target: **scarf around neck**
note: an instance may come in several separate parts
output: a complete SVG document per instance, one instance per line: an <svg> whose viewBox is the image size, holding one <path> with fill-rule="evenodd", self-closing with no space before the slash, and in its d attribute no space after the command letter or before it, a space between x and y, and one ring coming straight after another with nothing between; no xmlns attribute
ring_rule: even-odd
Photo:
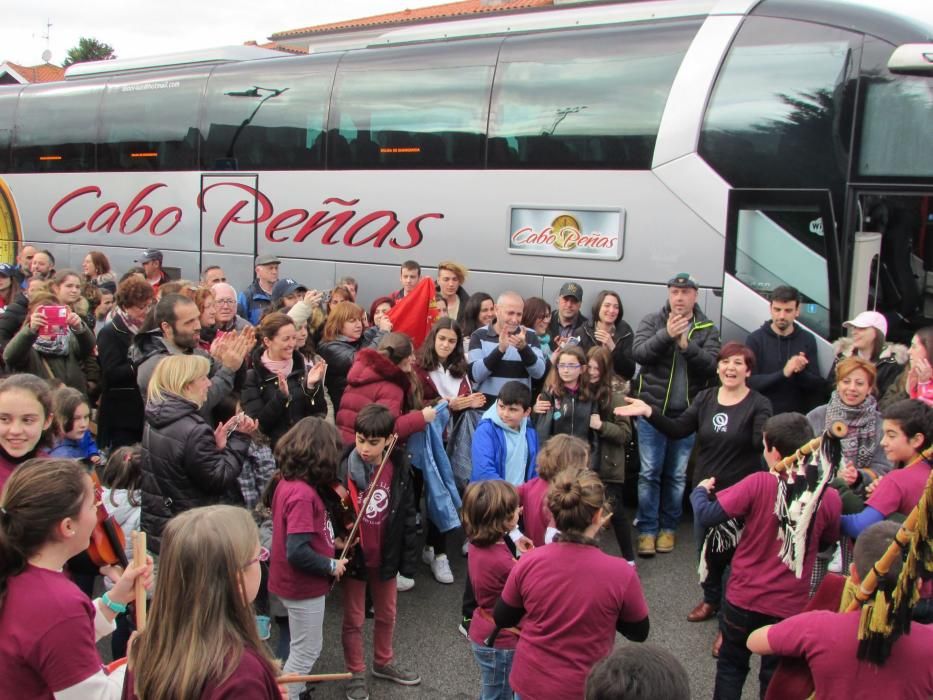
<svg viewBox="0 0 933 700"><path fill-rule="evenodd" d="M39 354L49 356L66 356L69 352L69 339L72 335L70 327L67 332L59 335L50 336L38 336L33 345L34 348Z"/></svg>
<svg viewBox="0 0 933 700"><path fill-rule="evenodd" d="M859 406L848 406L841 399L837 391L833 391L826 412L825 428L829 428L835 421L841 421L848 427L848 433L841 441L844 462L851 462L858 468L869 467L876 450L877 440L877 402L874 396L869 395Z"/></svg>
<svg viewBox="0 0 933 700"><path fill-rule="evenodd" d="M272 373L276 375L284 374L286 377L291 374L293 367L293 356L290 355L286 360L274 360L269 356L268 349L261 355L261 361L264 367Z"/></svg>
<svg viewBox="0 0 933 700"><path fill-rule="evenodd" d="M119 317L131 335L135 336L139 331L139 326L131 320L131 318L126 314L124 310L118 307L114 307L114 314Z"/></svg>

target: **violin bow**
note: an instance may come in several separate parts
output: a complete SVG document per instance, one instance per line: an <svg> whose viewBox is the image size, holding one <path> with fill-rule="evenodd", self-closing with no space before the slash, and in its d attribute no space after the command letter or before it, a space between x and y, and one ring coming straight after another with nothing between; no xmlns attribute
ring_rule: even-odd
<svg viewBox="0 0 933 700"><path fill-rule="evenodd" d="M358 511L351 530L347 537L339 559L344 559L359 528L363 517L375 491L375 487L378 482L384 467L393 451L398 440L398 435L394 432L390 437L381 462L373 477Z"/></svg>
<svg viewBox="0 0 933 700"><path fill-rule="evenodd" d="M147 621L147 602L146 593L142 577L138 576L134 581L136 618L136 628L139 633L145 629ZM133 548L133 565L136 567L144 567L146 563L146 533L142 531L133 531L131 534L131 540Z"/></svg>

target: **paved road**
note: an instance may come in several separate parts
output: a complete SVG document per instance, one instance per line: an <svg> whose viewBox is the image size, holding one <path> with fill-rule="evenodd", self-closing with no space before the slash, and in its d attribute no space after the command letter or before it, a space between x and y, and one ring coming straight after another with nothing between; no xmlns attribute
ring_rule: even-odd
<svg viewBox="0 0 933 700"><path fill-rule="evenodd" d="M399 595L398 618L395 640L396 658L409 668L419 671L423 679L421 686L404 688L385 681L370 678L370 696L375 699L462 699L479 697L479 675L467 642L457 631L466 560L457 552L450 556L456 582L450 586L436 583L426 565L421 565L415 588ZM687 613L699 600L700 591L695 574L692 526L685 521L678 534L678 546L673 553L638 562L639 572L649 603L651 626L649 641L668 648L682 661L691 679L693 698L711 698L716 663L709 653L716 629L715 622L689 623L684 619ZM324 651L314 670L321 673L343 670L340 636L341 611L339 593L327 600L324 634ZM314 694L316 700L344 698L341 682L319 685ZM745 698L757 697L757 661L753 661L753 670L746 685ZM603 537L603 546L609 553L618 554L614 538L607 532ZM371 660L371 637L372 621L368 619L366 627L367 658ZM625 643L621 636L617 636L617 644Z"/></svg>

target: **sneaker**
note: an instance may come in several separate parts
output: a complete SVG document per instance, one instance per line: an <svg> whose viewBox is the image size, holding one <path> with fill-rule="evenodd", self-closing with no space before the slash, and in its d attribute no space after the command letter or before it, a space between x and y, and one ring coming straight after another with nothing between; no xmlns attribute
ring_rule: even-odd
<svg viewBox="0 0 933 700"><path fill-rule="evenodd" d="M346 696L347 700L369 700L369 696L365 673L352 673L352 678L348 681L345 687Z"/></svg>
<svg viewBox="0 0 933 700"><path fill-rule="evenodd" d="M372 674L375 677L389 680L398 684L408 686L417 685L421 683L421 677L416 673L403 669L393 662L384 666L373 665Z"/></svg>
<svg viewBox="0 0 933 700"><path fill-rule="evenodd" d="M257 628L260 640L265 641L269 640L271 636L271 619L269 616L261 615L257 615L256 618Z"/></svg>
<svg viewBox="0 0 933 700"><path fill-rule="evenodd" d="M837 545L828 566L828 571L834 573L841 574L843 569L842 564L842 555L841 548Z"/></svg>
<svg viewBox="0 0 933 700"><path fill-rule="evenodd" d="M426 564L430 566L432 565L435 558L434 551L433 547L425 546L422 551L422 561Z"/></svg>
<svg viewBox="0 0 933 700"><path fill-rule="evenodd" d="M404 576L399 573L396 578L397 584L397 590L400 592L404 592L410 590L414 587L415 583L414 579L410 578Z"/></svg>
<svg viewBox="0 0 933 700"><path fill-rule="evenodd" d="M653 557L656 552L656 539L654 535L648 534L639 534L637 542L637 554L641 557Z"/></svg>
<svg viewBox="0 0 933 700"><path fill-rule="evenodd" d="M657 536L656 545L656 551L659 553L669 553L673 551L675 543L675 534L673 531L665 530L661 530Z"/></svg>
<svg viewBox="0 0 933 700"><path fill-rule="evenodd" d="M435 579L440 583L445 584L452 584L454 581L454 577L450 568L449 561L445 554L439 555L430 562L430 566Z"/></svg>
<svg viewBox="0 0 933 700"><path fill-rule="evenodd" d="M461 552L462 556L466 557L468 556L469 546L469 541L465 540L461 548Z"/></svg>
<svg viewBox="0 0 933 700"><path fill-rule="evenodd" d="M469 630L472 618L468 617L463 617L461 622L458 627L458 630L460 634L469 639Z"/></svg>

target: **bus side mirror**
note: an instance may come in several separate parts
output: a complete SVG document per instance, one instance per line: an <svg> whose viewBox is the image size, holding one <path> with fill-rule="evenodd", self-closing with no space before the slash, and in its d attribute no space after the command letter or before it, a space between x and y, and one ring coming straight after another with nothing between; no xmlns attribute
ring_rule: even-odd
<svg viewBox="0 0 933 700"><path fill-rule="evenodd" d="M906 44L898 47L892 54L888 62L888 70L895 74L915 75L924 76L933 75L933 43L925 44Z"/></svg>

